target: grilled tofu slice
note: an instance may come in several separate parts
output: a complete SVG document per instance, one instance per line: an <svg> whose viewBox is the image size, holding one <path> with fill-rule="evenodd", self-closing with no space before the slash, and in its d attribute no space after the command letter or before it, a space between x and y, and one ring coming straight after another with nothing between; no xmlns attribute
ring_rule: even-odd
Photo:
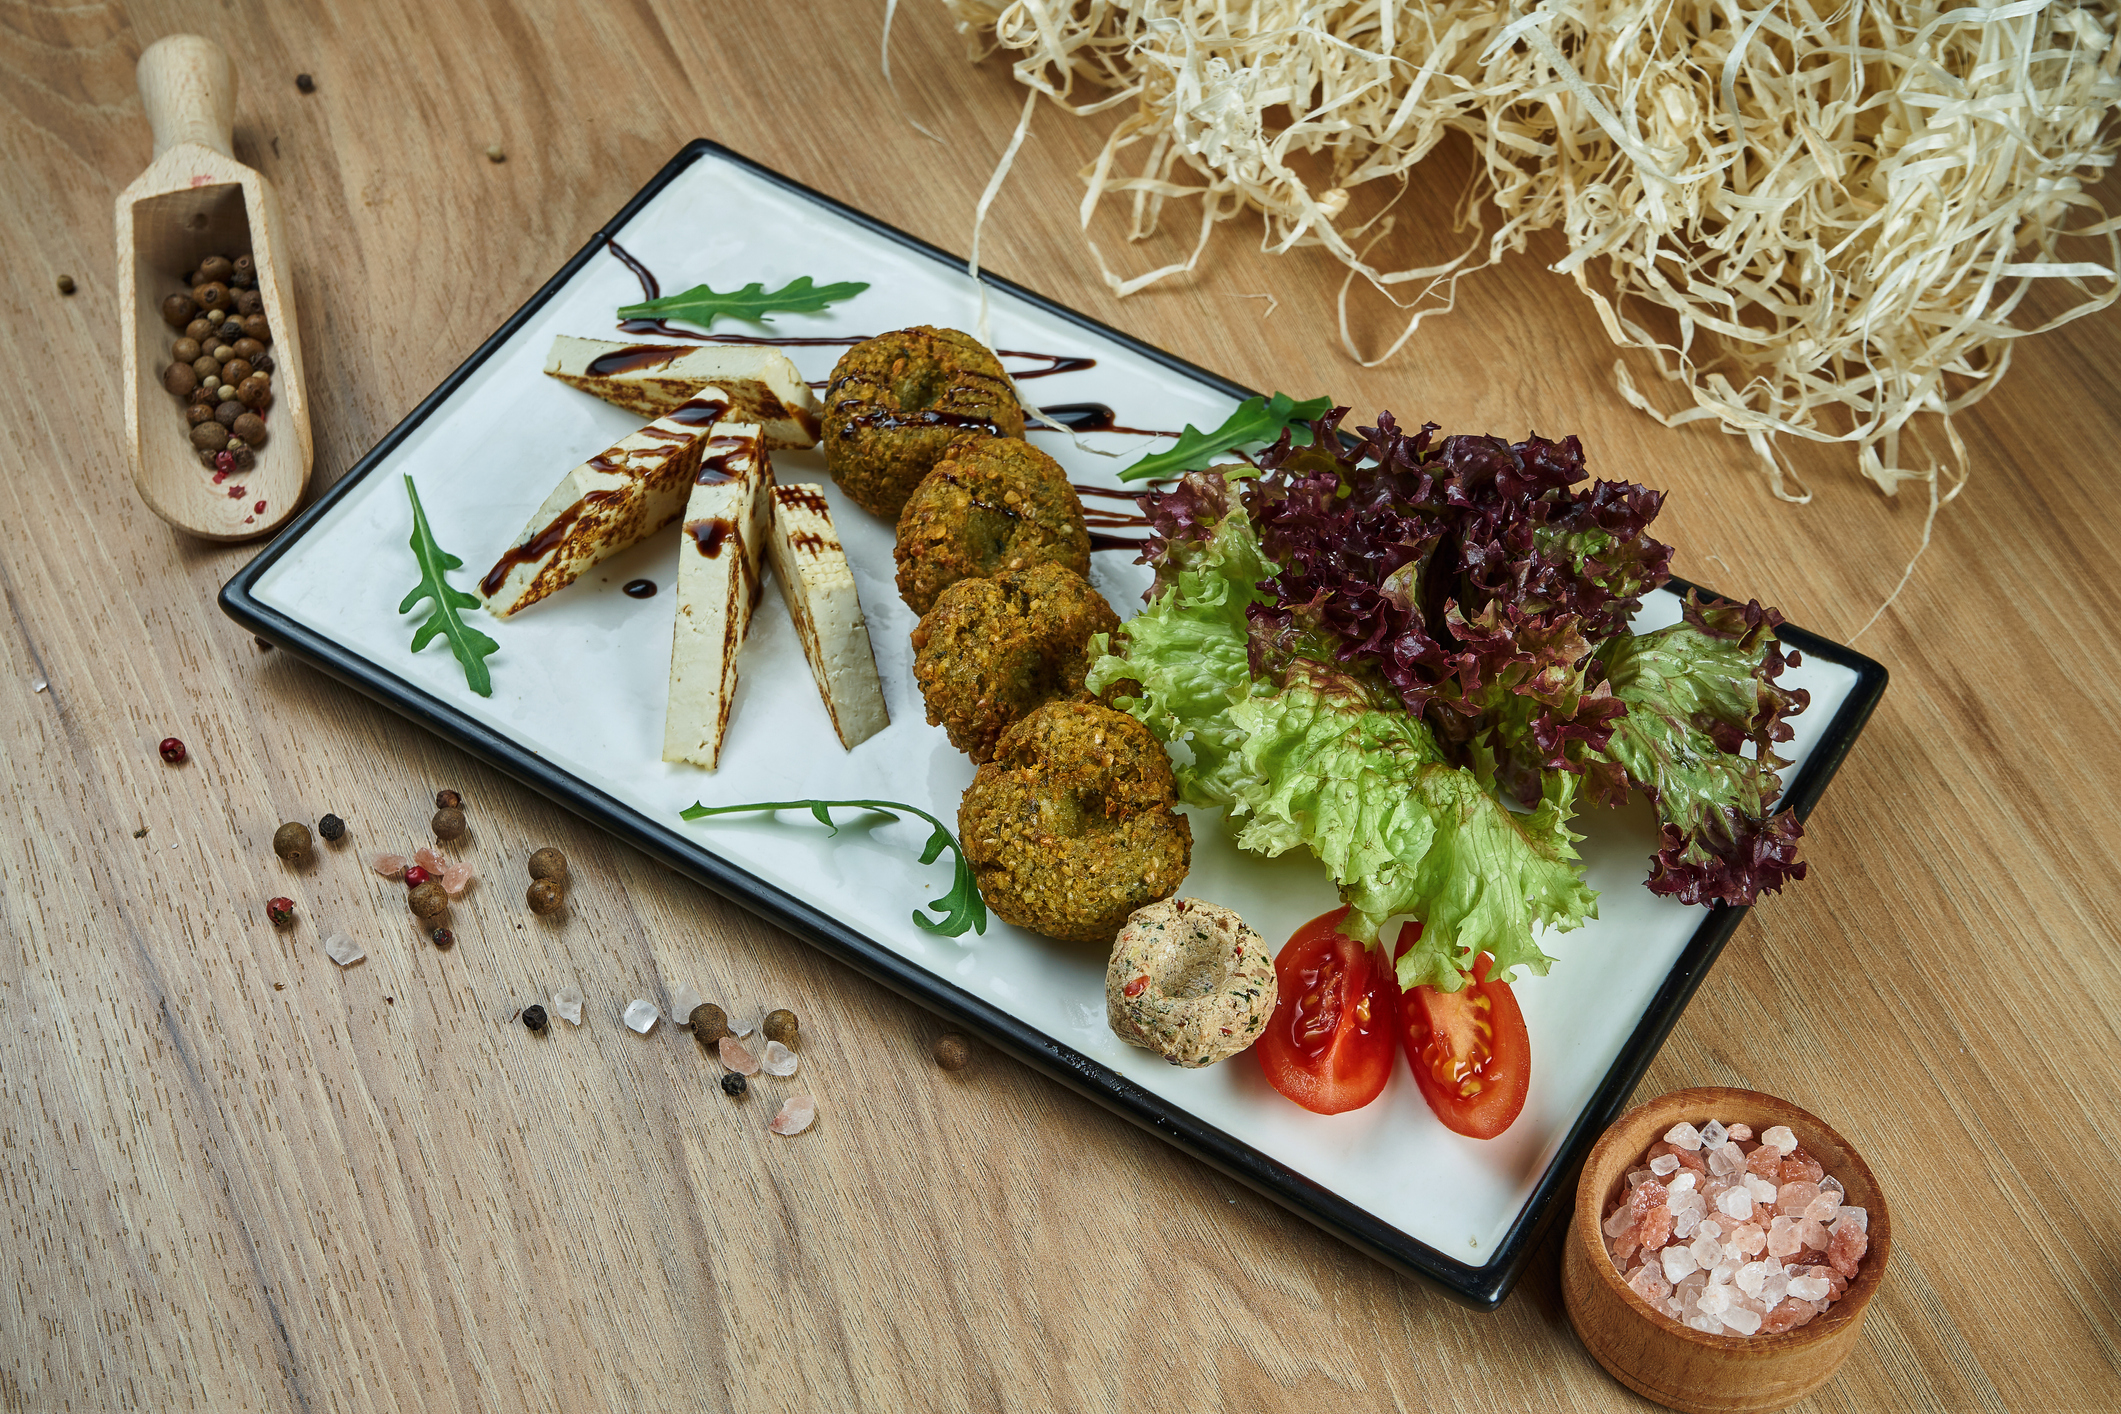
<svg viewBox="0 0 2121 1414"><path fill-rule="evenodd" d="M719 424L685 502L663 760L716 767L737 683L736 662L762 587L765 546L770 525L772 476L764 429L756 424Z"/></svg>
<svg viewBox="0 0 2121 1414"><path fill-rule="evenodd" d="M556 337L544 371L552 377L647 418L661 417L710 386L722 391L732 420L761 425L769 448L807 448L818 442L820 403L787 356L773 348L742 345L627 344L562 336Z"/></svg>
<svg viewBox="0 0 2121 1414"><path fill-rule="evenodd" d="M594 565L671 524L682 510L705 456L719 454L708 445L729 408L721 389L709 388L570 472L532 517L524 532L485 575L478 586L487 610L507 618L566 586Z"/></svg>
<svg viewBox="0 0 2121 1414"><path fill-rule="evenodd" d="M850 749L888 726L889 719L872 648L853 577L821 492L811 485L772 486L771 563L826 708L844 748Z"/></svg>

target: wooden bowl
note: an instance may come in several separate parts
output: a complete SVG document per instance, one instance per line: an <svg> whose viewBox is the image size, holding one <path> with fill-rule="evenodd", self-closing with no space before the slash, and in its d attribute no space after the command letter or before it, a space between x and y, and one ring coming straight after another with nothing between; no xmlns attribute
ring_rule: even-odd
<svg viewBox="0 0 2121 1414"><path fill-rule="evenodd" d="M1585 1163L1564 1248L1563 1292L1569 1318L1581 1342L1609 1373L1633 1390L1669 1408L1703 1414L1777 1409L1797 1400L1830 1378L1858 1341L1866 1308L1884 1278L1892 1245L1888 1207L1871 1172L1857 1153L1832 1128L1800 1108L1773 1096L1735 1088L1695 1088L1667 1094L1629 1111L1607 1129ZM1777 1124L1788 1126L1806 1151L1844 1184L1849 1204L1867 1209L1869 1247L1856 1278L1823 1316L1784 1334L1747 1337L1702 1334L1652 1309L1625 1284L1604 1245L1602 1218L1649 1146L1682 1120L1701 1126L1711 1120L1752 1125L1756 1135Z"/></svg>

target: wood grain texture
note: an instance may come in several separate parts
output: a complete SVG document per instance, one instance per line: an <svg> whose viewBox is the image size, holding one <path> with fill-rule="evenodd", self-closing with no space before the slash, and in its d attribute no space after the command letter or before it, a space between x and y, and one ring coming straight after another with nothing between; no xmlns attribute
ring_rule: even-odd
<svg viewBox="0 0 2121 1414"><path fill-rule="evenodd" d="M707 135L954 250L1022 101L999 61L970 65L938 6L901 4L892 52L905 107L947 141L915 133L881 80L875 3L560 6L385 1L341 7L31 3L0 10L0 235L5 237L0 674L0 1400L0 1409L1175 1408L1640 1408L1574 1341L1560 1304L1555 1240L1502 1311L1473 1316L1306 1228L1205 1168L991 1052L953 1076L927 1060L937 1022L235 629L212 596L250 552L177 537L138 503L125 470L112 199L150 154L132 69L146 43L181 30L215 36L244 75L233 148L281 193L322 486L339 476L690 138ZM1779 1094L1828 1120L1861 1150L1894 1203L1896 1255L1854 1357L1804 1408L2091 1408L2121 1405L2121 1178L2112 1098L2121 1087L2121 719L2113 447L2121 444L2121 319L2110 311L2023 346L2001 393L1961 421L1977 468L1907 591L1862 641L1895 682L1807 834L1813 878L1754 912L1652 1068L1641 1093L1720 1083ZM1219 232L1205 273L1114 301L1076 230L1077 178L1102 129L1042 110L985 231L989 267L1232 377L1487 431L1582 434L1597 470L1670 488L1662 531L1686 576L1778 603L1796 622L1845 639L1888 593L1920 536L1921 504L1876 495L1832 449L1794 452L1814 505L1773 501L1734 438L1663 430L1619 402L1597 318L1537 247L1472 280L1392 365L1357 369L1329 332L1339 270L1314 252L1267 258L1241 223ZM683 984L793 1007L823 1117L793 1142L764 1134L765 1105L732 1108L682 1031L630 1034L618 1011ZM455 912L456 949L436 952L360 855L417 841L441 785L468 796L481 884ZM520 861L545 842L567 850L578 879L564 920L528 917ZM274 826L331 810L349 820L349 843L291 871L269 853ZM533 1039L510 1017L569 981L591 998L584 1026ZM336 927L368 940L368 960L342 973L318 945ZM1113 214L1096 228L1114 257L1143 269L1176 246L1125 249ZM1455 199L1466 155L1443 149L1422 178ZM1452 243L1437 217L1408 223L1403 255ZM285 892L301 923L273 932L261 904ZM1357 302L1366 338L1394 326L1387 310ZM177 770L153 750L170 733L192 748Z"/></svg>

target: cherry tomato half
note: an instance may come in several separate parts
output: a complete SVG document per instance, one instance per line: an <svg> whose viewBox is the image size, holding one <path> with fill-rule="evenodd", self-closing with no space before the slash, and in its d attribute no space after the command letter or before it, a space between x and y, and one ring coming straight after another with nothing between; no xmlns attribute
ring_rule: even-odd
<svg viewBox="0 0 2121 1414"><path fill-rule="evenodd" d="M1344 936L1338 928L1349 910L1344 907L1306 923L1298 929L1276 958L1278 998L1275 1010L1255 1049L1268 1082L1296 1104L1320 1114L1337 1114L1366 1106L1382 1092L1390 1076L1394 1046L1392 1030L1398 1013L1398 989L1392 968L1385 964L1378 950Z"/></svg>
<svg viewBox="0 0 2121 1414"><path fill-rule="evenodd" d="M1530 1073L1530 1042L1523 1016L1507 982L1487 980L1493 958L1484 952L1476 962L1470 982L1457 993L1445 993L1424 985L1400 993L1402 1039L1407 1060L1430 1108L1448 1129L1468 1137L1487 1140L1503 1133L1520 1114L1527 1098ZM1394 953L1395 960L1420 938L1421 924L1403 926Z"/></svg>

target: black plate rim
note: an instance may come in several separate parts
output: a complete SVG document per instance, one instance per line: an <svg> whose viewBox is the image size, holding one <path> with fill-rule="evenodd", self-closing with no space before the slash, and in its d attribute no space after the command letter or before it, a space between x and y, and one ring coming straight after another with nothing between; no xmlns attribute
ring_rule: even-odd
<svg viewBox="0 0 2121 1414"><path fill-rule="evenodd" d="M963 269L965 260L710 140L697 138L681 151L446 379L223 587L218 602L232 620L472 754L679 872L767 919L882 985L945 1017L1375 1259L1478 1311L1494 1311L1518 1280L1594 1141L1618 1114L1747 910L1719 905L1710 909L1488 1263L1471 1266L1393 1227L1323 1186L894 952L810 904L741 870L675 829L655 826L604 792L568 774L485 725L262 603L254 595L258 580L429 417L668 184L702 158L712 156L843 216L869 231L937 262ZM1780 631L1794 648L1855 670L1858 681L1784 796L1801 820L1809 815L1879 701L1889 680L1885 667L1858 652L1791 625ZM982 272L985 283L1236 399L1256 392L1007 279ZM1675 578L1667 587L1682 593L1697 586Z"/></svg>

